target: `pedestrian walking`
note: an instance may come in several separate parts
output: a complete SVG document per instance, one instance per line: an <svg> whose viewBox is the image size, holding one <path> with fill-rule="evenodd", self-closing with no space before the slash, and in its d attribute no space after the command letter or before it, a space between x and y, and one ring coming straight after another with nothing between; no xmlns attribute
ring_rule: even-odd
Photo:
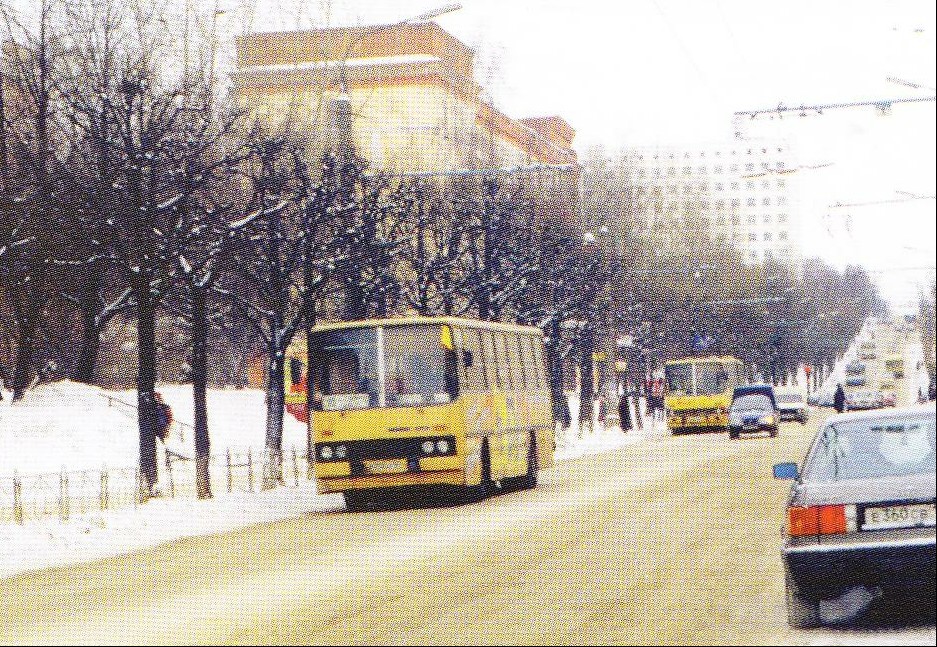
<svg viewBox="0 0 937 647"><path fill-rule="evenodd" d="M834 406L835 410L839 413L843 412L845 408L845 402L846 396L843 387L841 383L838 383L836 391L834 397Z"/></svg>

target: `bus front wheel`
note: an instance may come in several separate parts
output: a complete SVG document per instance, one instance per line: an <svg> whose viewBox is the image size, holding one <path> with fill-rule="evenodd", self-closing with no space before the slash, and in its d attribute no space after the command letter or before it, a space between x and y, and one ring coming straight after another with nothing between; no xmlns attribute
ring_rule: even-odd
<svg viewBox="0 0 937 647"><path fill-rule="evenodd" d="M482 445L480 450L481 472L480 482L476 485L468 485L462 487L462 503L471 503L483 500L487 497L493 486L491 479L490 457L486 438Z"/></svg>
<svg viewBox="0 0 937 647"><path fill-rule="evenodd" d="M350 490L343 492L346 508L350 512L360 512L366 510L370 501L370 496L366 491L358 490Z"/></svg>

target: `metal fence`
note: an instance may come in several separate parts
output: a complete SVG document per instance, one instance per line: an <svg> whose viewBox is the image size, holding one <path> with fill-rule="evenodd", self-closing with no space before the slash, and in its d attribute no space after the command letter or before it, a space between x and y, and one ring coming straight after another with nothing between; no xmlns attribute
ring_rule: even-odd
<svg viewBox="0 0 937 647"><path fill-rule="evenodd" d="M72 517L92 512L136 507L141 501L141 476L139 468L124 467L116 468L103 467L98 470L61 471L56 473L18 474L0 478L0 524L22 524L47 518L56 518L65 523ZM227 448L224 453L211 456L209 464L212 491L215 496L241 492L256 492L260 490L263 461L263 453L253 448ZM195 499L197 495L195 461L167 451L165 465L160 477L161 497ZM281 486L299 487L301 480L309 480L313 477L306 453L293 448L283 451L283 466Z"/></svg>

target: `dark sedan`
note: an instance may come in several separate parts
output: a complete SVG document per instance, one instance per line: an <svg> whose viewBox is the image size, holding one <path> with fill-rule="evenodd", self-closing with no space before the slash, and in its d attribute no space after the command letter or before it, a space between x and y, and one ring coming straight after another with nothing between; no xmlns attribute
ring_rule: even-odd
<svg viewBox="0 0 937 647"><path fill-rule="evenodd" d="M733 399L729 409L729 423L728 428L730 439L737 439L741 433L747 433L768 432L771 437L777 436L780 416L772 385L750 385L735 388L733 395Z"/></svg>
<svg viewBox="0 0 937 647"><path fill-rule="evenodd" d="M802 628L851 620L865 611L878 596L911 591L933 596L935 577L935 407L930 406L832 416L815 438L800 473L794 463L775 465L775 477L795 479L788 506L787 536L782 552L786 577L789 625Z"/></svg>

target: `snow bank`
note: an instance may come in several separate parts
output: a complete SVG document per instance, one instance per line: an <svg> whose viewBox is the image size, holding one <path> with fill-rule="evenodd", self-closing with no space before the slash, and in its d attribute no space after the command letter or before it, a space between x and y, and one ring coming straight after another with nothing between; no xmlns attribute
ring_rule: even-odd
<svg viewBox="0 0 937 647"><path fill-rule="evenodd" d="M240 493L205 501L153 499L141 508L93 513L62 524L53 518L21 526L0 524L0 579L24 572L85 562L144 549L181 538L227 532L245 526L296 517L309 513L344 509L343 499L338 495L317 495L313 483L303 482L299 488L283 488L254 494Z"/></svg>
<svg viewBox="0 0 937 647"><path fill-rule="evenodd" d="M66 380L40 386L27 392L23 400L13 405L7 397L0 404L0 477L9 476L16 470L22 475L107 468L132 468L138 464L138 432L136 412L136 391L112 391ZM241 453L250 448L260 455L264 447L266 410L264 391L257 389L209 389L207 399L212 453L222 455L229 447ZM190 458L194 453L192 392L190 385L161 385L156 389L173 410L174 424L167 444L173 452ZM285 413L283 446L288 452L293 446L304 453L306 446L306 426Z"/></svg>

